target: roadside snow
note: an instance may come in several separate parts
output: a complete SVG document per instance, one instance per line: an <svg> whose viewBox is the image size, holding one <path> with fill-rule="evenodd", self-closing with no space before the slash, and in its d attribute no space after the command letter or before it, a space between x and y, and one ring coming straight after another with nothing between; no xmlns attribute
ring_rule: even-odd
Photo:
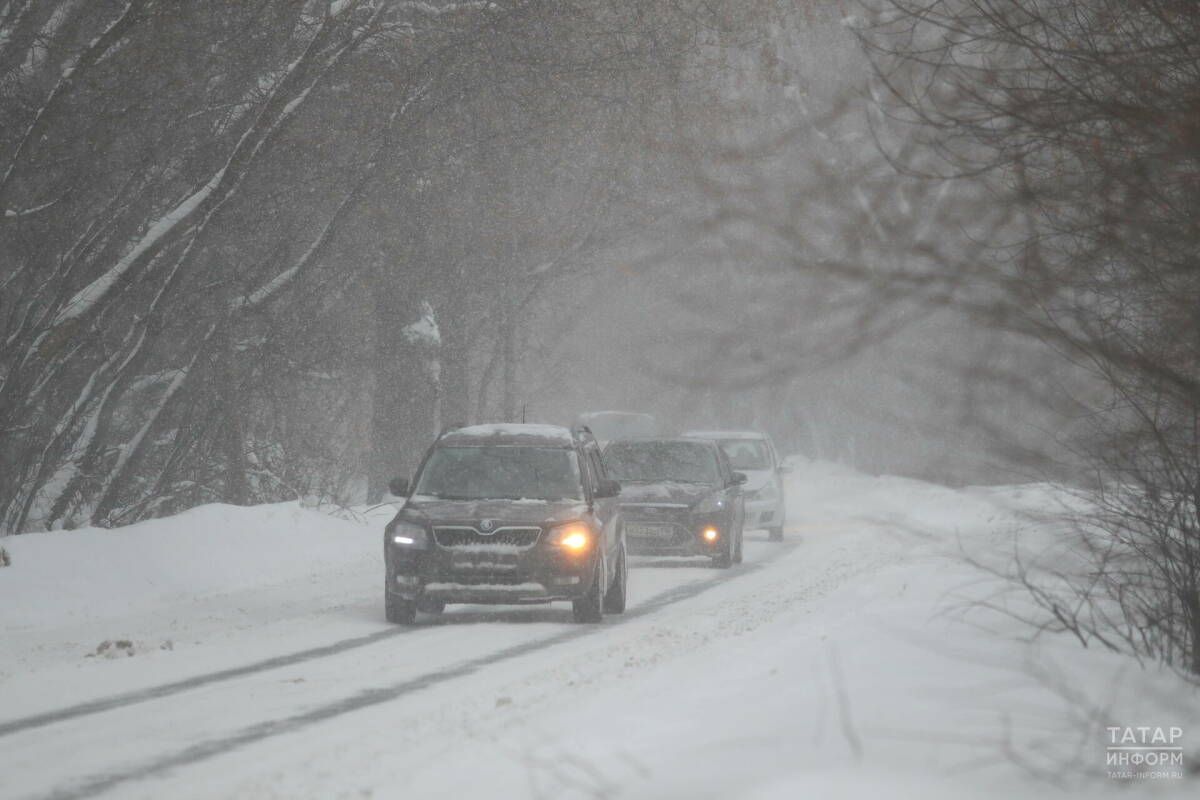
<svg viewBox="0 0 1200 800"><path fill-rule="evenodd" d="M175 603L188 603L204 596L266 586L327 571L378 554L381 540L378 530L301 508L296 502L247 508L218 504L202 506L172 517L115 529L84 529L20 535L4 540L14 563L0 574L0 631L6 632L99 621L152 610Z"/></svg>

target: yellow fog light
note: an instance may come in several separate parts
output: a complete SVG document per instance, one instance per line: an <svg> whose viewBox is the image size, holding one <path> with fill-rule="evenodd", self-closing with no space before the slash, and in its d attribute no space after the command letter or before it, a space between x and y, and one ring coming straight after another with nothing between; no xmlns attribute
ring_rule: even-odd
<svg viewBox="0 0 1200 800"><path fill-rule="evenodd" d="M567 548L573 550L581 550L587 546L588 538L585 533L578 531L567 534L561 541L562 545Z"/></svg>
<svg viewBox="0 0 1200 800"><path fill-rule="evenodd" d="M704 529L702 534L704 539L708 542L715 542L719 537L719 531L714 527L711 526Z"/></svg>
<svg viewBox="0 0 1200 800"><path fill-rule="evenodd" d="M565 525L552 531L550 540L551 544L576 553L581 552L589 547L591 538L589 529L583 523L574 523Z"/></svg>

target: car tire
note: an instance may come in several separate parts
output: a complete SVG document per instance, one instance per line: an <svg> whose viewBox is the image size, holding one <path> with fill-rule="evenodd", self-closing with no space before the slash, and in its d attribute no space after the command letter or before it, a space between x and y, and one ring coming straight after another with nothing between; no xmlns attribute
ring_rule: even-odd
<svg viewBox="0 0 1200 800"><path fill-rule="evenodd" d="M726 537L724 550L713 557L713 566L720 569L727 569L731 567L733 562L734 548L734 537Z"/></svg>
<svg viewBox="0 0 1200 800"><path fill-rule="evenodd" d="M416 616L417 606L415 601L407 600L394 594L385 585L385 613L388 623L408 625L413 624Z"/></svg>
<svg viewBox="0 0 1200 800"><path fill-rule="evenodd" d="M604 578L601 561L598 557L591 587L585 595L573 601L573 614L575 622L584 623L598 623L602 621L605 603Z"/></svg>
<svg viewBox="0 0 1200 800"><path fill-rule="evenodd" d="M783 534L783 526L777 526L768 528L769 538L770 541L782 541L784 537Z"/></svg>
<svg viewBox="0 0 1200 800"><path fill-rule="evenodd" d="M439 615L444 612L446 604L445 600L432 599L428 598L424 598L417 603L417 610L421 612L433 615Z"/></svg>
<svg viewBox="0 0 1200 800"><path fill-rule="evenodd" d="M626 558L626 549L624 543L622 544L615 570L615 577L604 597L603 606L604 613L621 614L626 610L628 572Z"/></svg>

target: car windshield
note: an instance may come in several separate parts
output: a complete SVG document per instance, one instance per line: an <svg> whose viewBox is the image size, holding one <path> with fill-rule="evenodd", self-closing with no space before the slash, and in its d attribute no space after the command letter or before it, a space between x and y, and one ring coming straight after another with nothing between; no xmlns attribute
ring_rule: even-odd
<svg viewBox="0 0 1200 800"><path fill-rule="evenodd" d="M435 449L422 471L414 489L414 494L447 499L538 499L542 500L583 499L578 464L573 450L559 447L525 446L484 446L462 447L447 446Z"/></svg>
<svg viewBox="0 0 1200 800"><path fill-rule="evenodd" d="M613 443L605 450L604 457L607 469L611 477L623 482L659 482L674 481L715 485L720 482L716 455L710 447L700 443L678 442L642 442L630 441Z"/></svg>
<svg viewBox="0 0 1200 800"><path fill-rule="evenodd" d="M770 469L770 457L766 443L760 440L744 439L720 440L720 446L729 460L734 470L765 470Z"/></svg>

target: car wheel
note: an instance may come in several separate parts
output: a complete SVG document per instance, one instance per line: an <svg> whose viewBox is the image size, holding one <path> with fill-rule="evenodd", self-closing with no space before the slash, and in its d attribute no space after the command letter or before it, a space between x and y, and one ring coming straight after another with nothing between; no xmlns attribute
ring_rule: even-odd
<svg viewBox="0 0 1200 800"><path fill-rule="evenodd" d="M770 541L783 541L783 526L776 526L768 529L769 537Z"/></svg>
<svg viewBox="0 0 1200 800"><path fill-rule="evenodd" d="M385 586L385 613L387 621L394 624L412 624L415 620L417 608L415 601L406 600L392 593L389 586Z"/></svg>
<svg viewBox="0 0 1200 800"><path fill-rule="evenodd" d="M725 538L725 544L723 550L713 557L713 565L718 568L723 569L730 568L733 562L734 546L734 537L730 536Z"/></svg>
<svg viewBox="0 0 1200 800"><path fill-rule="evenodd" d="M597 623L602 620L604 608L604 576L601 561L597 558L592 584L587 594L573 601L573 614L576 622L585 623Z"/></svg>
<svg viewBox="0 0 1200 800"><path fill-rule="evenodd" d="M445 610L446 602L442 600L427 598L422 598L417 604L417 610L426 613L436 615L442 614Z"/></svg>
<svg viewBox="0 0 1200 800"><path fill-rule="evenodd" d="M604 596L603 610L607 613L621 614L626 610L628 569L627 571L625 544L622 544L613 582Z"/></svg>
<svg viewBox="0 0 1200 800"><path fill-rule="evenodd" d="M743 563L744 527L738 531L732 561L738 564Z"/></svg>

